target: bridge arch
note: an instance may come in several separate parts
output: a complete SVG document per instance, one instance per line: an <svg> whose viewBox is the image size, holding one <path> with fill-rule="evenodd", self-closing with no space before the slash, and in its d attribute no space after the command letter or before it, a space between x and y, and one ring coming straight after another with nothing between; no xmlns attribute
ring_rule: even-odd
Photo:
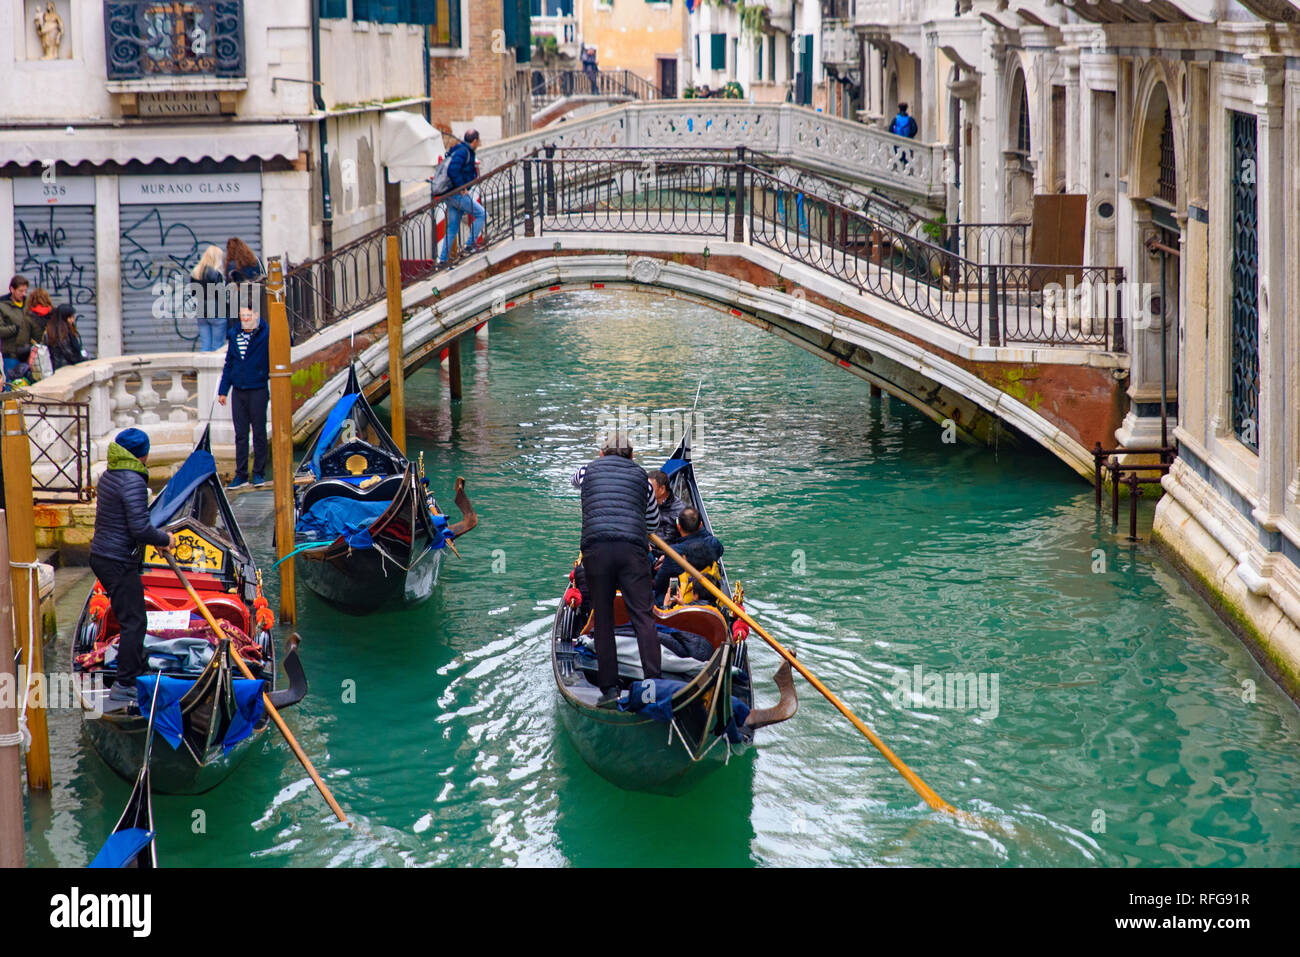
<svg viewBox="0 0 1300 957"><path fill-rule="evenodd" d="M405 368L410 373L438 357L444 347L490 319L541 298L575 290L627 288L704 304L762 328L843 368L971 440L1004 444L1024 438L1042 445L1081 475L1092 476L1091 444L1112 434L1122 412L1114 358L1080 350L999 349L962 342L960 336L877 298L835 288L838 282L753 245L680 238L657 243L644 237L567 234L560 243L548 238L514 240L448 273L407 288L406 303L415 310L404 325ZM341 385L353 335L363 383L375 399L387 395L387 340L382 304L332 326L295 349L295 368L309 370L310 392L297 396L302 402L294 417L295 440L305 439L322 421Z"/></svg>

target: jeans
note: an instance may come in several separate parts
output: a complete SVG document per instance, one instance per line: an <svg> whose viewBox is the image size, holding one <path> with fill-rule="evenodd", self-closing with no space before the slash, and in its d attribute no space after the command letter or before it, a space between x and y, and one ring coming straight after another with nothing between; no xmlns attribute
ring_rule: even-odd
<svg viewBox="0 0 1300 957"><path fill-rule="evenodd" d="M235 430L236 452L236 464L235 479L249 479L248 464L249 444L247 439L251 427L254 452L253 475L264 476L267 462L268 444L266 428L269 399L269 385L253 389L232 388L231 393L231 411Z"/></svg>
<svg viewBox="0 0 1300 957"><path fill-rule="evenodd" d="M227 342L228 321L223 317L212 318L200 317L197 319L198 333L198 344L199 350L204 352L218 350Z"/></svg>
<svg viewBox="0 0 1300 957"><path fill-rule="evenodd" d="M92 554L90 558L91 569L109 597L111 610L118 623L120 636L116 666L118 682L132 683L142 672L145 664L144 643L147 626L146 608L139 564L100 557Z"/></svg>
<svg viewBox="0 0 1300 957"><path fill-rule="evenodd" d="M478 241L482 234L485 223L485 209L480 203L467 193L459 193L448 197L446 201L447 219L446 237L440 257L440 262L447 262L452 243L458 236L462 214L473 216L473 220L468 247L472 248Z"/></svg>
<svg viewBox="0 0 1300 957"><path fill-rule="evenodd" d="M613 606L616 589L622 591L627 612L637 638L644 678L660 678L662 656L657 630L651 609L652 597L651 569L646 547L626 542L599 542L583 550L583 564L594 607L594 640L598 663L598 684L602 692L618 686L618 668L613 615Z"/></svg>

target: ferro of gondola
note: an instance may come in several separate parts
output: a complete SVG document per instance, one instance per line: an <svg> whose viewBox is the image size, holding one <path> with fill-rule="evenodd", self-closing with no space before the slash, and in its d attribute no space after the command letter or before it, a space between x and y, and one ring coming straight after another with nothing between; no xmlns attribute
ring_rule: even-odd
<svg viewBox="0 0 1300 957"><path fill-rule="evenodd" d="M303 766L331 809L342 823L352 825L289 729L268 695L264 691L263 700L265 708L282 733L293 752ZM223 631L216 620L180 568L170 551L164 549L161 553L216 636L221 637ZM232 645L228 651L246 678L253 679L253 674Z"/></svg>

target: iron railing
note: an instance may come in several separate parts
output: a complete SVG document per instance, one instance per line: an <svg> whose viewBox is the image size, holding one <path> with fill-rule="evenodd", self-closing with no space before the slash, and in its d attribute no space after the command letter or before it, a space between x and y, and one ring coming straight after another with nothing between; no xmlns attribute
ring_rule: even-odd
<svg viewBox="0 0 1300 957"><path fill-rule="evenodd" d="M473 229L473 216L462 212L456 236L448 236L450 220L448 204L468 195L485 211L481 245L490 245L518 235L526 226L523 200L532 186L526 188L523 164L512 162L405 215L386 227L375 230L333 250L331 254L290 267L285 276L286 309L295 343L343 318L382 300L386 296L385 267L387 236L395 233L399 238L403 286L427 278L440 268L453 265L474 250L467 248ZM444 245L448 247L447 264L438 261Z"/></svg>
<svg viewBox="0 0 1300 957"><path fill-rule="evenodd" d="M662 98L662 94L654 84L629 70L598 70L594 71L546 69L530 71L530 85L533 109L538 110L567 97L582 96L622 97L639 100L656 100Z"/></svg>
<svg viewBox="0 0 1300 957"><path fill-rule="evenodd" d="M977 223L939 224L935 223L936 231L943 236L942 244L952 252L976 262L988 264L1027 264L1030 260L1030 223Z"/></svg>
<svg viewBox="0 0 1300 957"><path fill-rule="evenodd" d="M26 392L20 395L31 455L33 497L36 502L90 502L92 495L91 468L91 436L89 403L48 401Z"/></svg>
<svg viewBox="0 0 1300 957"><path fill-rule="evenodd" d="M243 77L245 73L245 45L243 0L105 0L103 6L108 80L112 81L138 79L158 75L209 75L217 77Z"/></svg>
<svg viewBox="0 0 1300 957"><path fill-rule="evenodd" d="M979 341L983 322L982 300L969 301L968 291L980 283L979 267L927 241L889 227L843 205L790 188L782 179L750 166L749 237L752 243L767 247L872 294L886 298L915 313Z"/></svg>
<svg viewBox="0 0 1300 957"><path fill-rule="evenodd" d="M990 347L1011 344L1062 344L1124 351L1124 276L1121 268L978 261L954 251L956 230L936 242L915 227L897 228L878 216L806 188L815 178L793 180L759 155L751 165L745 151L693 150L551 149L509 163L325 257L293 267L286 276L286 295L295 341L384 298L385 237L392 232L400 238L403 285L431 276L441 268L437 230L453 197L472 194L486 210L486 243L548 233L598 232L711 237L763 246ZM449 236L448 266L476 250L466 248L470 226L463 220L457 235ZM1016 237L1018 230L994 224L986 235ZM965 235L978 237L979 225L971 225ZM983 251L1004 248L990 240Z"/></svg>

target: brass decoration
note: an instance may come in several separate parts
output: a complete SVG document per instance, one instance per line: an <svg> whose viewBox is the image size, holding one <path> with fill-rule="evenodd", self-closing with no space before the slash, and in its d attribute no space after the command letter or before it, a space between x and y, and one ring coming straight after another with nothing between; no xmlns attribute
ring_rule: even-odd
<svg viewBox="0 0 1300 957"><path fill-rule="evenodd" d="M364 473L368 465L367 459L363 455L357 454L353 454L346 459L345 463L345 467L351 475L360 475Z"/></svg>

